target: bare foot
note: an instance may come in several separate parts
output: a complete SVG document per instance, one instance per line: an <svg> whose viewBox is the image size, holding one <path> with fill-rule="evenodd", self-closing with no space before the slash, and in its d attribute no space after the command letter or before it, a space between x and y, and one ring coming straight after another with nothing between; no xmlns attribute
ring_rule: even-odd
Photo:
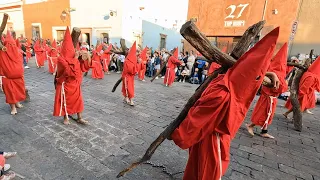
<svg viewBox="0 0 320 180"><path fill-rule="evenodd" d="M133 100L130 100L129 104L131 105L129 106L134 106L134 104Z"/></svg>
<svg viewBox="0 0 320 180"><path fill-rule="evenodd" d="M274 137L267 133L263 133L265 134L261 134L262 137L267 138L274 139Z"/></svg>
<svg viewBox="0 0 320 180"><path fill-rule="evenodd" d="M63 124L66 125L70 125L71 124L69 120L70 119L64 119Z"/></svg>
<svg viewBox="0 0 320 180"><path fill-rule="evenodd" d="M251 127L249 126L251 125L246 124L247 129L249 134L252 136L254 136L253 128Z"/></svg>
<svg viewBox="0 0 320 180"><path fill-rule="evenodd" d="M1 178L0 176L0 180L10 180L14 179L16 175L15 174L14 172L11 172L7 173L8 174L2 176Z"/></svg>
<svg viewBox="0 0 320 180"><path fill-rule="evenodd" d="M128 97L127 97L126 98L125 97L123 101L125 101L123 102L129 104L130 102Z"/></svg>
<svg viewBox="0 0 320 180"><path fill-rule="evenodd" d="M16 156L17 152L4 152L3 155L4 158L8 159L12 157Z"/></svg>
<svg viewBox="0 0 320 180"><path fill-rule="evenodd" d="M79 119L77 119L76 122L80 124L87 125L88 123L88 121L84 120L81 118Z"/></svg>
<svg viewBox="0 0 320 180"><path fill-rule="evenodd" d="M17 114L17 110L16 109L12 109L14 110L11 110L11 115L16 115Z"/></svg>
<svg viewBox="0 0 320 180"><path fill-rule="evenodd" d="M314 115L313 114L310 110L306 109L304 112L308 114Z"/></svg>
<svg viewBox="0 0 320 180"><path fill-rule="evenodd" d="M15 106L17 107L15 108L23 108L24 106L22 104L18 103L17 102Z"/></svg>

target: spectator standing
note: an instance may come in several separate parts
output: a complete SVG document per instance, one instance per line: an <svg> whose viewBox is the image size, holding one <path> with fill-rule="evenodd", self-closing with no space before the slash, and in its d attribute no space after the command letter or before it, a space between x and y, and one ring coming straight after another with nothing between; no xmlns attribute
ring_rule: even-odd
<svg viewBox="0 0 320 180"><path fill-rule="evenodd" d="M24 67L25 69L29 69L29 68L27 64L27 49L25 45L25 43L24 41L21 45L22 55L23 53L23 59Z"/></svg>
<svg viewBox="0 0 320 180"><path fill-rule="evenodd" d="M160 61L159 53L156 51L154 54L154 58L155 70L156 75L160 70L161 60ZM155 78L158 79L158 76Z"/></svg>

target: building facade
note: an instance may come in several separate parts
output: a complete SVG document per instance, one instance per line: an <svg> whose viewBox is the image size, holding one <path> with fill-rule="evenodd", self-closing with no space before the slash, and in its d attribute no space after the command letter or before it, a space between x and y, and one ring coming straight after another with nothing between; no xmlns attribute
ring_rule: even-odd
<svg viewBox="0 0 320 180"><path fill-rule="evenodd" d="M26 37L31 38L35 38L40 37L46 39L53 39L62 40L65 31L67 26L70 26L70 13L72 13L70 8L70 4L69 0L23 0L23 12L25 32Z"/></svg>
<svg viewBox="0 0 320 180"><path fill-rule="evenodd" d="M3 14L6 13L10 16L9 17L6 28L7 29L16 31L17 36L24 36L25 34L24 24L23 11L22 7L23 3L22 0L1 0L0 3L0 16L2 21Z"/></svg>
<svg viewBox="0 0 320 180"><path fill-rule="evenodd" d="M193 20L201 31L208 37L211 42L219 47L226 46L228 47L228 52L232 51L234 46L248 27L262 20L267 21L259 37L260 39L274 28L280 25L280 34L278 39L277 50L286 42L288 42L290 46L289 50L290 54L305 53L310 52L310 50L320 46L320 36L316 35L320 21L320 16L316 13L320 6L320 2L316 0L232 0L189 0L188 15L188 20ZM186 45L186 49L191 49L190 45Z"/></svg>
<svg viewBox="0 0 320 180"><path fill-rule="evenodd" d="M127 46L130 46L135 41L141 46L146 46L153 47L155 49L162 47L164 44L164 48L169 48L180 45L182 37L176 32L181 28L177 27L180 26L186 21L188 2L181 0L176 0L176 4L182 8L184 13L175 14L175 9L178 6L167 7L169 0L156 1L142 0L120 0L116 1L108 0L95 0L90 3L86 3L76 0L70 0L70 6L77 10L70 14L72 27L79 27L82 31L81 41L86 41L90 44L96 44L97 40L103 41L104 37L108 36L111 43L119 43L120 38L124 38L127 42ZM162 46L160 45L162 41Z"/></svg>

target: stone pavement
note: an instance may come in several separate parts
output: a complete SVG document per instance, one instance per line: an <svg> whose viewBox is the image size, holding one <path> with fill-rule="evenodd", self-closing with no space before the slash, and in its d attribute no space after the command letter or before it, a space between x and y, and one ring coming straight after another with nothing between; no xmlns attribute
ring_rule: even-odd
<svg viewBox="0 0 320 180"><path fill-rule="evenodd" d="M102 80L92 80L89 74L83 81L83 95L85 99L85 106L84 117L91 122L86 126L79 125L74 122L69 126L64 126L61 118L52 117L54 93L53 76L47 73L47 68L35 70L34 61L30 61L31 69L26 70L25 75L26 82L31 98L31 102L24 103L25 107L15 116L9 116L9 106L4 103L0 103L0 150L7 151L18 151L18 156L7 161L12 165L12 170L28 179L34 180L41 179L52 179L61 180L72 179L76 180L115 179L116 174L132 162L142 156L148 146L158 135L177 115L184 105L186 101L193 93L197 86L186 83L175 83L172 88L163 87L160 80L156 80L153 84L148 81L144 82L136 81L136 88L135 108L123 104L119 86L115 94L110 91L120 75L115 73L108 75ZM228 180L272 180L276 179L283 180L320 180L320 113L319 108L312 110L316 115L304 115L304 128L302 133L293 130L293 125L285 120L281 115L286 110L281 107L285 102L279 99L279 106L273 123L270 127L270 133L275 136L276 140L263 139L257 135L252 138L246 134L244 123L231 145L231 159L229 168L223 179ZM151 159L152 163L164 165L170 173L179 173L172 177L162 172L162 169L146 165L138 167L121 179L127 180L156 179L181 179L183 174L179 172L184 170L188 155L187 151L179 149L173 142L165 141L159 148ZM0 102L5 102L4 95L0 92Z"/></svg>

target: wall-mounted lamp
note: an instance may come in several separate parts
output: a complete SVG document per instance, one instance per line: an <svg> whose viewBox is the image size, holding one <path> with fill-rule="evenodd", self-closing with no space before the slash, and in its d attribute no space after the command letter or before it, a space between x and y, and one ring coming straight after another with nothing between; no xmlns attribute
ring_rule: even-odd
<svg viewBox="0 0 320 180"><path fill-rule="evenodd" d="M112 11L111 9L109 14L111 17L116 16L117 16L117 11L113 10Z"/></svg>
<svg viewBox="0 0 320 180"><path fill-rule="evenodd" d="M275 10L272 10L273 14L277 15L278 14L278 10L277 9L273 9Z"/></svg>

